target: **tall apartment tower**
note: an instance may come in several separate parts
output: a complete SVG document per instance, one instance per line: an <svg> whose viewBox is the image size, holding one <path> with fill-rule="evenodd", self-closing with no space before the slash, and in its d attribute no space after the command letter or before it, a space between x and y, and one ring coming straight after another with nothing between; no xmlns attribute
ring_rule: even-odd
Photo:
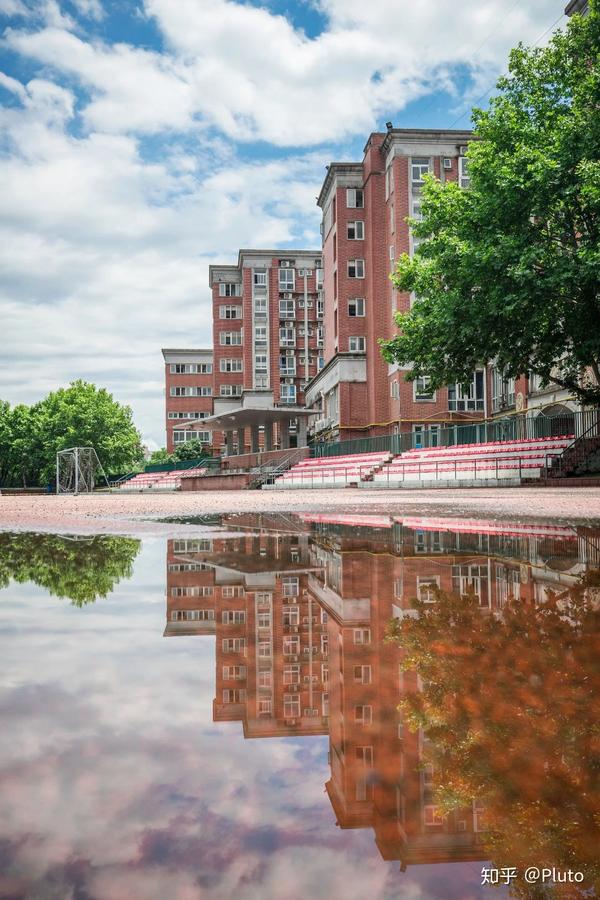
<svg viewBox="0 0 600 900"><path fill-rule="evenodd" d="M216 414L221 400L240 398L244 392L271 392L274 406L305 406L305 384L315 376L323 364L323 328L322 261L321 252L313 250L263 250L241 249L237 265L212 265L209 269L209 281L213 294L214 393ZM241 435L237 434L237 451L242 452ZM247 434L245 444L251 443Z"/></svg>
<svg viewBox="0 0 600 900"><path fill-rule="evenodd" d="M406 218L419 218L424 174L432 173L441 180L458 182L463 188L469 185L465 148L473 136L471 131L418 130L396 129L390 126L386 133L372 133L367 142L362 163L330 163L317 203L323 211L322 227L324 272L325 367L306 388L307 404L323 411L315 426L315 437L331 440L409 431L435 442L436 429L451 423L483 418L486 412L486 378L484 368L474 373L468 391L455 384L433 392L426 378L412 383L405 381L406 371L383 361L377 340L392 337L397 330L393 315L398 311L408 311L415 297L395 290L389 277L400 253L414 253L417 245Z"/></svg>

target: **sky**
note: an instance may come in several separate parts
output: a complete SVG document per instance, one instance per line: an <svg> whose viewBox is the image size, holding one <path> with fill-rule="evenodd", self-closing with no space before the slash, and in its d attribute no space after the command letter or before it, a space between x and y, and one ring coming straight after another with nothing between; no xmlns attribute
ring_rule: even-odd
<svg viewBox="0 0 600 900"><path fill-rule="evenodd" d="M262 3L225 0L0 0L0 397L13 404L32 402L80 377L109 389L117 400L130 405L145 443L152 449L164 445L164 372L161 347L211 347L212 341L208 265L236 262L239 247L320 248L320 215L315 201L330 160L360 160L369 133L392 121L395 127L467 128L472 104L485 105L513 45L543 40L564 23L563 0L469 0L454 5L442 0L266 0Z"/></svg>

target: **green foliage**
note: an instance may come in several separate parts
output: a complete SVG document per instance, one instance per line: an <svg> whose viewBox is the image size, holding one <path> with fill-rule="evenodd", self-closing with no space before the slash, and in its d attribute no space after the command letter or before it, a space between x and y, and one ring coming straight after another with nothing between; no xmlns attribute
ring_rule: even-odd
<svg viewBox="0 0 600 900"><path fill-rule="evenodd" d="M143 459L140 435L133 423L131 409L118 403L106 390L80 380L72 383L68 388L55 391L31 407L20 405L11 409L7 403L0 402L0 484L32 485L48 483L54 477L56 451L75 446L93 446L107 474L129 470Z"/></svg>
<svg viewBox="0 0 600 900"><path fill-rule="evenodd" d="M600 403L600 11L592 0L588 17L574 16L564 32L558 32L545 48L530 49L520 46L511 52L508 76L501 79L488 111L473 110L477 138L468 147L470 190L427 177L422 196L423 221L411 221L415 235L425 239L413 258L402 256L392 280L399 291L414 292L417 298L410 313L398 315L399 335L381 343L385 359L412 366L412 377L429 374L435 387L454 382L467 383L478 365L493 359L507 375L537 373L545 383L554 381L589 403Z"/></svg>
<svg viewBox="0 0 600 900"><path fill-rule="evenodd" d="M549 591L545 603L512 600L496 615L480 608L475 594L459 596L435 590L435 604L414 600L417 617L397 619L389 626L389 637L404 650L403 668L419 673L421 689L405 694L402 704L410 729L422 728L430 742L427 761L434 766L436 799L446 812L478 800L484 807L491 856L497 866L517 866L522 872L527 865L584 871L589 886L600 889L598 854L600 839L600 675L598 664L600 616L600 570L589 572L579 583L558 593ZM558 887L544 897L575 897ZM518 884L515 891L519 896L532 897L526 885Z"/></svg>
<svg viewBox="0 0 600 900"><path fill-rule="evenodd" d="M161 448L152 452L151 456L146 462L149 464L156 464L169 463L173 461L173 456L169 454L166 448Z"/></svg>
<svg viewBox="0 0 600 900"><path fill-rule="evenodd" d="M11 579L19 583L31 582L45 589L54 596L71 599L74 605L81 606L109 595L121 579L132 577L133 564L141 545L139 540L120 536L105 535L89 537L70 537L48 534L20 533L0 533L0 588L7 587Z"/></svg>
<svg viewBox="0 0 600 900"><path fill-rule="evenodd" d="M210 449L208 448L198 440L194 439L178 445L173 453L172 458L174 462L200 458L200 457L210 455Z"/></svg>

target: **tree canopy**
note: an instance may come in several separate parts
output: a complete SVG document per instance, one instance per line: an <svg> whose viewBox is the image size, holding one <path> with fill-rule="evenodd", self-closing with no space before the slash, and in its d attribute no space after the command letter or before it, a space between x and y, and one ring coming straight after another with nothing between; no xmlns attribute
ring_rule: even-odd
<svg viewBox="0 0 600 900"><path fill-rule="evenodd" d="M588 888L600 889L598 850L600 841L600 673L598 666L600 611L600 570L593 570L572 587L558 592L548 591L546 601L537 605L513 599L497 616L481 609L474 594L460 596L434 590L436 603L414 600L417 617L393 620L388 633L405 651L402 667L419 673L422 689L406 695L402 703L411 729L422 728L427 737L438 803L447 811L477 800L484 804L488 847L495 866L516 866L522 872L527 865L584 871ZM546 897L572 897L573 884L542 894ZM516 893L526 897L535 896L525 884L516 884Z"/></svg>
<svg viewBox="0 0 600 900"><path fill-rule="evenodd" d="M498 82L498 94L491 99L489 110L474 109L475 139L468 146L469 189L426 176L422 199L422 221L410 220L415 236L424 239L412 258L403 254L391 279L399 291L414 292L415 298L411 311L397 316L400 334L382 344L384 358L412 368L411 377L431 376L433 388L452 382L469 383L475 368L494 359L507 376L536 373L544 384L555 382L588 403L600 403L600 44L600 11L595 0L591 0L588 16L576 16L542 48L518 47L510 53L509 73Z"/></svg>
<svg viewBox="0 0 600 900"><path fill-rule="evenodd" d="M0 484L36 485L51 481L54 475L56 451L75 446L93 446L107 474L130 469L143 459L141 437L133 422L131 408L117 402L109 392L79 379L66 388L59 389L32 406L18 405L11 409L8 403L0 401Z"/></svg>
<svg viewBox="0 0 600 900"><path fill-rule="evenodd" d="M0 588L7 587L11 579L19 583L31 582L46 589L51 595L70 599L74 605L81 606L109 595L120 580L130 578L133 571L133 564L142 543L137 539L112 535L99 535L91 537L71 537L60 535L24 533L0 533Z"/></svg>

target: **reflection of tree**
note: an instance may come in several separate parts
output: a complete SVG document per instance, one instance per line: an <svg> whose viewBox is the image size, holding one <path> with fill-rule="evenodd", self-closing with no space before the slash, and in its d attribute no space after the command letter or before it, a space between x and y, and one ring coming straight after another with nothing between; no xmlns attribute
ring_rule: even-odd
<svg viewBox="0 0 600 900"><path fill-rule="evenodd" d="M422 690L406 695L402 703L410 727L424 730L436 774L437 796L445 811L478 798L484 805L491 853L497 866L517 866L521 873L527 865L584 871L587 885L600 889L600 652L600 570L588 573L576 587L548 595L547 601L538 607L513 601L497 616L482 613L473 595L456 596L437 591L434 605L415 600L418 616L392 622L389 635L405 650L404 667L419 672ZM555 886L549 893L519 882L513 888L522 897L579 897L577 884Z"/></svg>
<svg viewBox="0 0 600 900"><path fill-rule="evenodd" d="M32 582L44 588L51 594L72 600L75 605L80 606L108 595L120 579L131 577L134 560L140 548L140 540L120 536L104 535L81 539L49 534L20 533L0 533L0 587L6 587L11 579L20 583Z"/></svg>

